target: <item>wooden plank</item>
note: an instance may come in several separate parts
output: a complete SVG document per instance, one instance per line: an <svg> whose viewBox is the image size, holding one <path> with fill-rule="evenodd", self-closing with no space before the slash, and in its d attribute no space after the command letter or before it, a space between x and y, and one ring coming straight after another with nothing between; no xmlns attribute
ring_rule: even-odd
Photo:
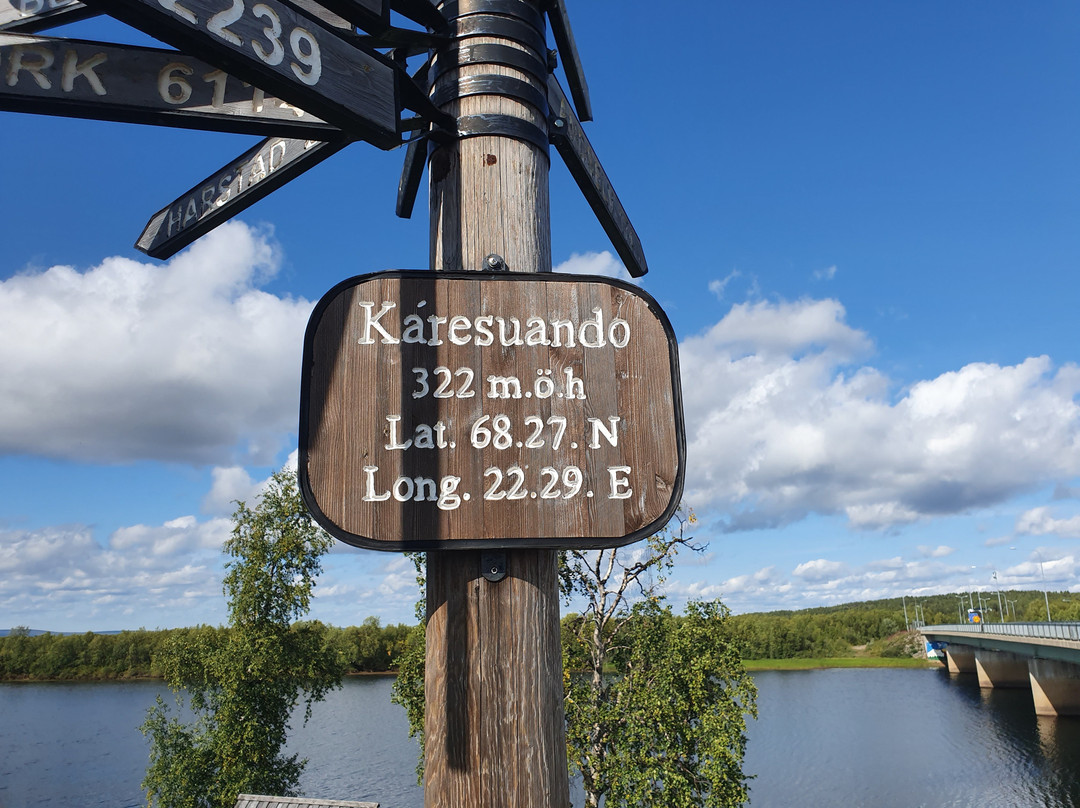
<svg viewBox="0 0 1080 808"><path fill-rule="evenodd" d="M548 8L548 16L571 96L574 102L579 121L592 121L592 110L588 87L565 5L565 0L552 0Z"/></svg>
<svg viewBox="0 0 1080 808"><path fill-rule="evenodd" d="M312 14L280 0L262 0L249 6L245 0L91 0L89 6L103 9L111 15L187 53L191 53L343 129L350 137L366 140L386 150L401 143L398 126L397 72L378 55L353 44Z"/></svg>
<svg viewBox="0 0 1080 808"><path fill-rule="evenodd" d="M154 258L166 259L283 185L343 148L349 141L324 142L281 138L268 138L236 160L204 180L152 217L134 246Z"/></svg>
<svg viewBox="0 0 1080 808"><path fill-rule="evenodd" d="M427 580L440 579L449 601L456 591L470 611L458 618L476 626L470 645L448 642L444 633L427 631L427 658L447 661L437 669L428 668L427 684L450 671L461 670L461 686L476 694L471 722L474 738L485 740L475 756L455 766L453 738L430 701L425 728L428 769L449 774L425 780L425 808L492 808L499 806L542 808L570 805L562 695L557 553L550 549L517 549L505 553L506 578L494 581L477 576L475 552L428 552ZM483 135L436 147L430 162L431 267L459 271L490 267L486 257L497 253L514 274L551 270L547 149L501 135ZM447 103L448 112L457 115L507 114L543 129L546 122L539 111L514 99L477 95ZM439 5L448 18L473 11L497 13L526 20L540 15L540 2L449 2ZM532 82L532 78L504 64L470 64L437 78L434 89L436 95L461 78L493 73ZM503 359L474 339L486 383L488 359ZM482 649L479 669L457 663L475 647ZM482 306L493 279L473 274ZM544 289L535 289L532 303L543 305ZM482 317L508 313L482 309ZM530 720L538 713L548 720ZM485 521L485 534L494 531Z"/></svg>
<svg viewBox="0 0 1080 808"><path fill-rule="evenodd" d="M240 794L237 798L234 808L379 808L379 803L375 802L298 797L288 797Z"/></svg>
<svg viewBox="0 0 1080 808"><path fill-rule="evenodd" d="M550 109L552 141L632 277L640 277L647 273L648 267L639 238L565 95L554 76L548 76L548 100Z"/></svg>
<svg viewBox="0 0 1080 808"><path fill-rule="evenodd" d="M479 572L479 552L428 553L427 602L427 653L425 667L425 806L432 794L444 797L440 805L481 806L480 782L469 775L484 765L490 752L483 746L484 726L496 705L489 706L482 686L484 649L488 643L481 616L480 589L485 588Z"/></svg>
<svg viewBox="0 0 1080 808"><path fill-rule="evenodd" d="M319 0L320 4L334 13L367 32L373 34L381 33L390 27L389 6L382 0Z"/></svg>
<svg viewBox="0 0 1080 808"><path fill-rule="evenodd" d="M89 8L78 0L0 0L0 31L32 33L60 25L78 21L99 15L102 12Z"/></svg>
<svg viewBox="0 0 1080 808"><path fill-rule="evenodd" d="M16 34L0 33L0 110L270 136L275 135L328 140L341 138L341 130L204 62L169 50Z"/></svg>
<svg viewBox="0 0 1080 808"><path fill-rule="evenodd" d="M346 543L378 549L619 546L654 532L672 516L681 492L685 453L675 336L655 301L634 286L602 278L549 274L389 272L350 279L329 292L314 308L305 343L301 397L300 476L307 504L323 526Z"/></svg>

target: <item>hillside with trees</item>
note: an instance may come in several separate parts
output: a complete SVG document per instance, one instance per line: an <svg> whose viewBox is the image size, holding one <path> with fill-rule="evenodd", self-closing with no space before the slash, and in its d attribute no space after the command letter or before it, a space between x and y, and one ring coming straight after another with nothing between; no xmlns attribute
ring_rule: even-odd
<svg viewBox="0 0 1080 808"><path fill-rule="evenodd" d="M875 600L801 610L730 615L726 624L746 660L846 657L857 653L886 657L907 655L905 643L898 636L907 625L956 623L964 617L972 601L972 593L951 593L917 598ZM0 638L0 680L35 680L161 678L162 672L154 660L168 641L196 632L229 632L227 628L198 627L155 631L137 630L103 634L37 634L18 626ZM410 640L411 627L404 624L382 625L376 617L368 617L361 625L340 628L312 622L311 629L322 632L346 662L348 673L395 672ZM1045 622L1047 599L1054 622L1080 621L1080 595L1060 592L1020 591L1001 591L1002 608L1008 611L1005 622ZM997 593L982 593L983 616L988 623L1001 622ZM570 614L563 620L564 634L577 631L579 617ZM566 640L571 666L577 658L574 643ZM974 593L974 602L978 608L980 593Z"/></svg>
<svg viewBox="0 0 1080 808"><path fill-rule="evenodd" d="M998 593L951 593L921 597L883 599L801 610L742 614L731 617L732 629L737 632L743 658L747 660L846 657L860 651L872 656L906 656L912 644L897 636L908 627L965 622L972 603L982 611L984 621L992 623L1007 622L1045 622L1048 601L1053 622L1080 621L1080 595L1062 592L1014 591L1000 592L1000 610Z"/></svg>

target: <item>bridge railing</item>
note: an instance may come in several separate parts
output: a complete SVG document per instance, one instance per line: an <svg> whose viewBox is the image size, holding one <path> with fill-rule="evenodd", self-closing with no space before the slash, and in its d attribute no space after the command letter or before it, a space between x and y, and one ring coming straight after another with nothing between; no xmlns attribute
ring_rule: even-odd
<svg viewBox="0 0 1080 808"><path fill-rule="evenodd" d="M992 634L1049 639L1066 640L1080 642L1080 622L1059 622L1055 623L1037 622L1016 622L1018 623L992 624L987 623L975 624L963 624L928 626L921 627L920 631L925 634L931 634L937 631L942 632L946 631L956 633L962 632L982 634Z"/></svg>

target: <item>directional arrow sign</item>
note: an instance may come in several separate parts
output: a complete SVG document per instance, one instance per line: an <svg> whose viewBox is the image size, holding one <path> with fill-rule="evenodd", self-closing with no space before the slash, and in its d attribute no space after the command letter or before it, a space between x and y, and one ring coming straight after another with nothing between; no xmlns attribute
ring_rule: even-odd
<svg viewBox="0 0 1080 808"><path fill-rule="evenodd" d="M352 137L366 140L384 149L399 145L396 71L373 52L367 52L326 28L315 16L277 0L94 0L89 4L177 48L201 58L341 128Z"/></svg>
<svg viewBox="0 0 1080 808"><path fill-rule="evenodd" d="M648 268L639 238L564 93L554 76L548 76L548 97L551 139L630 274L635 278L647 274Z"/></svg>
<svg viewBox="0 0 1080 808"><path fill-rule="evenodd" d="M0 0L0 31L17 31L29 33L95 16L102 12L86 8L84 4L75 0Z"/></svg>
<svg viewBox="0 0 1080 808"><path fill-rule="evenodd" d="M567 13L564 0L551 0L548 7L548 15L552 31L563 66L571 96L573 98L580 122L592 120L592 112L588 89L576 44Z"/></svg>
<svg viewBox="0 0 1080 808"><path fill-rule="evenodd" d="M0 33L0 109L4 110L261 135L278 135L332 140L341 136L340 130L245 83L204 62L167 50L103 44L96 42Z"/></svg>
<svg viewBox="0 0 1080 808"><path fill-rule="evenodd" d="M151 218L135 246L152 257L166 259L208 232L347 145L348 140L340 140L333 143L276 138L268 138L236 160L204 180Z"/></svg>

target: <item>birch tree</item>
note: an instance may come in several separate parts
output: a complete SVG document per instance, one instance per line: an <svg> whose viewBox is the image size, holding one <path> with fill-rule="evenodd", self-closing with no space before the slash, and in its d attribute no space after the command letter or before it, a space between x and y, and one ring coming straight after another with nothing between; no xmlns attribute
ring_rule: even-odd
<svg viewBox="0 0 1080 808"><path fill-rule="evenodd" d="M308 612L322 558L334 540L317 527L301 501L293 472L283 471L275 475L255 508L238 503L232 534L224 548L228 558L223 588L228 597L230 627L226 632L207 627L174 638L160 658L165 677L183 711L184 702L195 720L185 723L172 714L160 696L141 728L151 741L150 762L143 784L149 804L169 808L232 808L239 793L293 794L306 761L282 754L294 707L305 704L305 722L313 705L339 684L346 664L319 623L296 622Z"/></svg>
<svg viewBox="0 0 1080 808"><path fill-rule="evenodd" d="M661 591L679 550L703 551L687 533L695 517L679 515L666 529L649 538L644 546L597 551L567 550L561 574L564 596L585 602L582 614L564 621L565 706L569 763L581 776L587 806L670 806L738 806L748 800L748 779L741 768L746 744L746 716L756 716L754 683L746 673L728 626L728 610L718 601L688 604L684 616L674 616Z"/></svg>

